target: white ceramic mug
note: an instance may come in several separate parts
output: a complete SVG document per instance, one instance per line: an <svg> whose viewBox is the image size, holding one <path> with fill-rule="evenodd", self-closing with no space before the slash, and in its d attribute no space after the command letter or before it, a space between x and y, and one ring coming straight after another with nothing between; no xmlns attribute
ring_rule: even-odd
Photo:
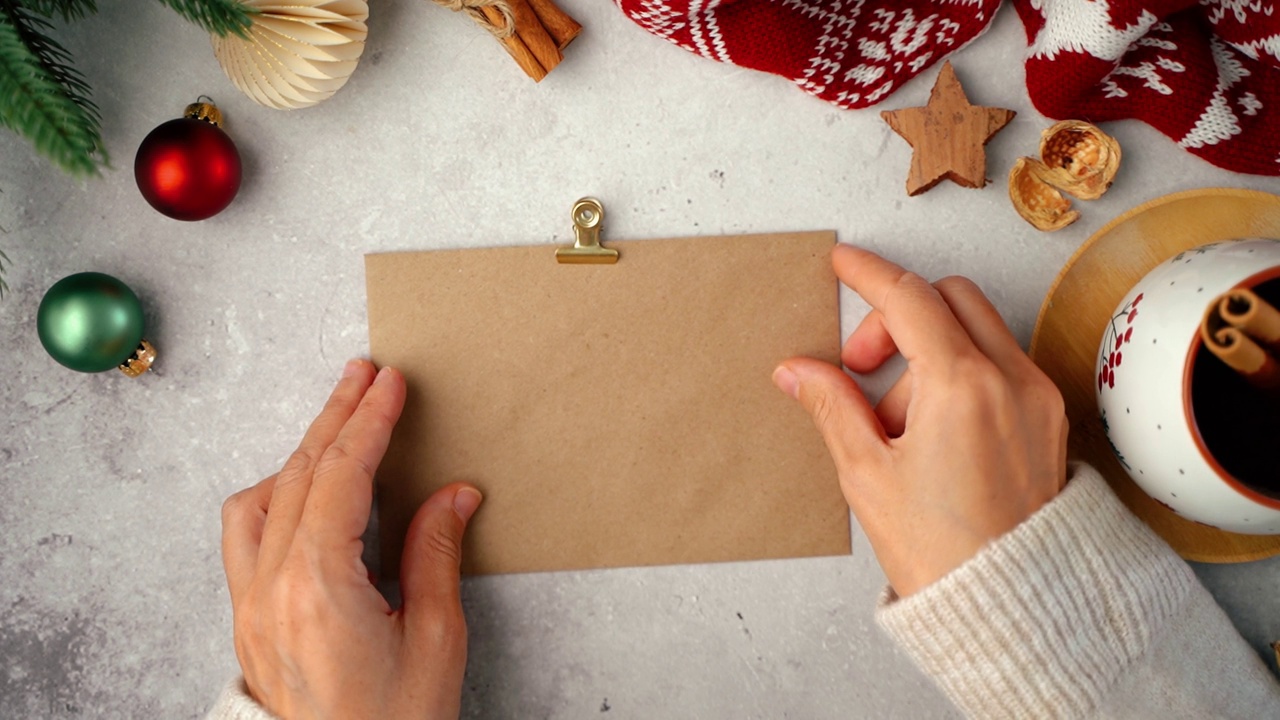
<svg viewBox="0 0 1280 720"><path fill-rule="evenodd" d="M1116 308L1105 329L1096 364L1097 397L1103 425L1115 453L1134 481L1156 500L1185 518L1233 532L1248 534L1280 534L1280 424L1265 431L1275 442L1256 451L1270 453L1269 484L1256 482L1257 470L1252 470L1247 483L1225 468L1221 448L1216 455L1204 438L1212 417L1206 416L1209 406L1223 403L1204 401L1208 390L1205 372L1218 372L1203 363L1219 361L1204 349L1198 330L1210 301L1231 289L1280 282L1280 240L1250 239L1210 244L1187 250L1157 266L1133 287Z"/></svg>

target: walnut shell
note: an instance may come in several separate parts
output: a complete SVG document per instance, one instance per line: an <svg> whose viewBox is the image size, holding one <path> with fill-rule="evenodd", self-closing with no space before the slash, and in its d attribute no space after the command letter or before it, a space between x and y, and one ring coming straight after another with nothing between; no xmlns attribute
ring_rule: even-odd
<svg viewBox="0 0 1280 720"><path fill-rule="evenodd" d="M1079 212L1071 208L1071 203L1047 180L1053 170L1034 158L1024 157L1018 159L1010 172L1008 183L1010 197L1018 214L1039 230L1048 232L1058 230L1076 221L1080 216Z"/></svg>
<svg viewBox="0 0 1280 720"><path fill-rule="evenodd" d="M1040 158L1050 171L1046 181L1058 189L1084 200L1098 199L1110 187L1118 171L1121 159L1121 150L1118 142L1095 126L1078 120L1067 120L1056 123L1041 133Z"/></svg>

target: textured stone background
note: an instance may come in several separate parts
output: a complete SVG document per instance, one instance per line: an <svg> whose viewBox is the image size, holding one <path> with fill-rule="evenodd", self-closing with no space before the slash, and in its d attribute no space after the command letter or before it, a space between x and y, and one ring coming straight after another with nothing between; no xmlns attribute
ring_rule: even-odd
<svg viewBox="0 0 1280 720"><path fill-rule="evenodd" d="M0 384L0 711L3 717L199 717L236 667L219 552L219 505L225 495L277 469L321 404L345 359L367 352L362 254L373 251L563 241L571 202L590 193L606 202L609 236L634 238L835 227L843 240L868 245L929 276L968 273L986 289L1025 343L1045 289L1077 245L1116 213L1166 192L1216 184L1280 191L1280 182L1219 172L1136 122L1111 127L1126 149L1121 181L1075 226L1051 236L1038 235L1014 215L1002 186L1014 157L1033 153L1045 121L1028 105L1021 79L1022 29L1011 11L1002 12L991 31L954 59L974 101L1017 109L1019 117L990 144L991 188L976 192L945 184L917 199L902 192L910 151L872 112L840 112L777 79L699 59L642 33L607 3L563 0L588 29L541 86L526 80L494 42L463 19L425 1L376 2L364 61L346 89L318 108L287 114L255 106L227 83L201 32L153 2L104 3L101 14L60 32L95 89L114 169L90 182L66 178L11 135L0 133L0 246L12 259L11 294L0 305L4 372ZM463 585L473 638L464 715L479 718L673 717L722 718L950 717L954 712L874 627L871 608L883 578L856 527L853 556L847 558L485 578ZM132 155L145 134L203 92L219 101L246 163L246 180L236 203L215 219L192 225L168 220L144 205L131 174ZM65 372L41 351L33 325L40 296L57 278L90 268L118 276L139 292L161 357L155 373L140 380ZM1280 635L1280 560L1241 566L1196 568L1258 651ZM888 100L889 108L923 103L935 74L930 72ZM850 332L866 307L844 294L844 332Z"/></svg>

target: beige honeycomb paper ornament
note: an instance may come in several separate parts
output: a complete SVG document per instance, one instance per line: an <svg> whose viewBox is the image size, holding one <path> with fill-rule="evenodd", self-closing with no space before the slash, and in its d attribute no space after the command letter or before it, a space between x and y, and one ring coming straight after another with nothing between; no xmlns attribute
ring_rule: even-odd
<svg viewBox="0 0 1280 720"><path fill-rule="evenodd" d="M366 0L241 0L255 12L247 39L233 35L212 37L214 53L231 81L248 96L260 104L277 109L295 109L308 107L329 98L346 83L356 66L364 48L367 31L368 4Z"/></svg>

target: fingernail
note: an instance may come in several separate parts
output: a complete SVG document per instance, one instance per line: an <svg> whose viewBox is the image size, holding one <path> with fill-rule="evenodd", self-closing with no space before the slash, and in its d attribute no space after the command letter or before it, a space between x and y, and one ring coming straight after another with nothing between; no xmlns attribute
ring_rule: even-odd
<svg viewBox="0 0 1280 720"><path fill-rule="evenodd" d="M360 367L363 361L360 359L351 359L345 365L342 373L342 377L345 378L352 376Z"/></svg>
<svg viewBox="0 0 1280 720"><path fill-rule="evenodd" d="M381 382L388 378L391 374L392 368L388 366L384 366L377 374L375 378L375 383Z"/></svg>
<svg viewBox="0 0 1280 720"><path fill-rule="evenodd" d="M793 399L798 399L798 380L795 374L788 368L784 366L778 366L771 377L775 385L782 391Z"/></svg>
<svg viewBox="0 0 1280 720"><path fill-rule="evenodd" d="M456 492L453 502L453 505L456 513L461 517L464 522L468 521L477 509L482 500L482 494L477 490L470 487L463 487Z"/></svg>

